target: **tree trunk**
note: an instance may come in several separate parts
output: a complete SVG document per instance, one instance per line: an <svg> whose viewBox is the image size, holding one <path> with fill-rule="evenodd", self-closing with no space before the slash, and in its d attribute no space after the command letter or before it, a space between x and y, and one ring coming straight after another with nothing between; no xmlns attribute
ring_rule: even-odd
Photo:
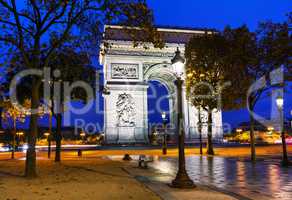
<svg viewBox="0 0 292 200"><path fill-rule="evenodd" d="M0 129L3 129L2 122L2 115L3 109L4 108L0 107Z"/></svg>
<svg viewBox="0 0 292 200"><path fill-rule="evenodd" d="M207 149L207 154L210 155L214 155L213 145L212 138L212 122L213 124L212 119L212 111L210 108L208 111L208 134Z"/></svg>
<svg viewBox="0 0 292 200"><path fill-rule="evenodd" d="M36 167L36 152L35 150L36 138L38 131L38 121L37 123L38 118L38 114L33 112L31 113L30 122L30 131L27 136L28 142L28 147L26 155L26 159L25 174L26 177L32 178L37 176ZM32 86L32 91L31 108L36 110L39 106L39 89L35 79L33 79Z"/></svg>
<svg viewBox="0 0 292 200"><path fill-rule="evenodd" d="M52 113L50 110L49 115L49 135L47 139L48 139L48 157L50 160L51 154L51 145L52 131Z"/></svg>
<svg viewBox="0 0 292 200"><path fill-rule="evenodd" d="M13 119L13 124L12 139L12 146L11 159L14 159L15 158L15 154L16 142L16 119Z"/></svg>
<svg viewBox="0 0 292 200"><path fill-rule="evenodd" d="M61 160L61 143L62 137L61 133L62 119L62 115L61 113L57 113L56 132L55 137L56 145L55 158L55 162L60 162Z"/></svg>
<svg viewBox="0 0 292 200"><path fill-rule="evenodd" d="M255 144L255 140L254 127L254 123L255 121L253 116L250 112L250 139L251 155L251 161L254 162L256 161L256 157Z"/></svg>

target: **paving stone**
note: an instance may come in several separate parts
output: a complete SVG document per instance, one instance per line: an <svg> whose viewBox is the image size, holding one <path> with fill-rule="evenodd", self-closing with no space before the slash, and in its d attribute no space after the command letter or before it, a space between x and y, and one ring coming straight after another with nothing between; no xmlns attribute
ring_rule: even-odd
<svg viewBox="0 0 292 200"><path fill-rule="evenodd" d="M198 156L192 156L186 158L186 164L189 175L195 182L213 186L219 188L245 196L252 199L271 199L292 200L292 168L282 168L278 162L281 160L277 158L269 159L259 159L255 165L251 163L248 159L241 159L232 158L214 157L210 159L202 158ZM168 171L165 166L171 168L170 172L176 172L177 162L175 158L168 158L166 161L165 158L161 158L150 165L156 168L155 169L163 171ZM164 163L164 165L160 165L160 161ZM164 162L168 162L167 166Z"/></svg>

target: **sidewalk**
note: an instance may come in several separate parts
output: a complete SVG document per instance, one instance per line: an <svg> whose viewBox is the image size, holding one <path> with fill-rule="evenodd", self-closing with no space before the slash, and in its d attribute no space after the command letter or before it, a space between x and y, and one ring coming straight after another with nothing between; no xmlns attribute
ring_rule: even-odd
<svg viewBox="0 0 292 200"><path fill-rule="evenodd" d="M248 200L248 198L241 196L237 194L225 191L215 188L207 186L200 185L196 185L195 189L177 189L169 187L168 184L172 181L174 177L165 174L161 174L153 169L149 168L147 169L143 169L136 167L134 162L127 164L127 166L123 168L127 173L137 180L142 183L153 192L157 194L161 199L166 200L190 200L194 199L199 200L236 200L234 199Z"/></svg>
<svg viewBox="0 0 292 200"><path fill-rule="evenodd" d="M166 184L171 182L172 177L164 174L160 174L152 170L146 170L136 167L136 162L113 161L106 158L98 158L85 158L67 159L63 160L61 164L56 164L51 160L42 159L38 161L39 176L37 179L29 180L23 177L24 160L12 160L0 161L0 200L14 199L29 200L33 199L54 200L58 199L67 200L78 200L82 199L87 200L95 199L104 200L121 199L154 200L164 199L171 200L189 200L193 199L200 200L225 200L242 199L231 194L227 194L221 191L216 191L216 189L203 186L198 186L194 189L189 190L173 189Z"/></svg>
<svg viewBox="0 0 292 200"><path fill-rule="evenodd" d="M24 168L24 161L16 160L4 161L0 161L0 200L16 199L25 200L30 200L34 199L41 200L109 200L129 199L146 200L159 200L159 197L148 189L142 184L127 174L121 167L123 163L111 161L107 159L96 158L92 159L84 159L80 158L75 160L65 160L60 164L56 164L50 160L44 160L38 161L38 178L31 180L26 179L22 175Z"/></svg>

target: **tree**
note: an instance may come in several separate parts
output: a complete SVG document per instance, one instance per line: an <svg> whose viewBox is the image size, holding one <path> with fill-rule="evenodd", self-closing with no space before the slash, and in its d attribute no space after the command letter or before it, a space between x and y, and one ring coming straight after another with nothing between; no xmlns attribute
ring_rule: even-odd
<svg viewBox="0 0 292 200"><path fill-rule="evenodd" d="M210 35L206 35L203 37L196 37L191 40L186 49L187 65L188 76L187 77L187 92L191 101L194 106L203 107L208 113L208 144L208 152L213 152L212 147L212 110L225 110L243 108L246 104L246 92L252 82L250 77L246 74L248 66L253 66L255 62L256 43L254 34L250 32L246 26L242 26L233 30L227 26L223 32Z"/></svg>
<svg viewBox="0 0 292 200"><path fill-rule="evenodd" d="M15 52L20 55L26 69L43 69L48 66L52 56L57 49L65 44L74 40L78 43L82 44L81 40L86 34L78 29L85 24L90 24L91 29L84 30L96 30L100 33L99 29L95 28L105 23L120 22L131 27L138 26L146 30L144 37L156 46L160 46L161 41L157 39L152 23L152 12L148 9L144 0L70 0L66 1L52 0L26 0L24 5L19 6L15 0L8 1L6 0L0 0L0 14L1 12L0 25L1 29L0 36L0 41L3 45L2 50L8 49L10 53ZM37 112L31 112L30 123L30 132L28 135L28 148L26 156L26 162L25 175L28 177L36 177L36 156L35 147L37 131L37 120L38 116ZM42 83L42 78L37 76L31 76L31 107L32 111L37 110L40 103L40 97L39 88Z"/></svg>
<svg viewBox="0 0 292 200"><path fill-rule="evenodd" d="M30 78L24 78L17 87L15 91L9 91L10 83L14 77L19 71L23 70L23 62L17 61L17 55L13 55L13 57L7 59L10 59L7 66L3 69L3 73L1 81L0 90L0 130L2 127L2 113L7 107L7 102L11 102L9 100L9 94L10 92L17 93L17 97L19 101L23 104L28 100L30 99L30 97L29 93L31 90L30 84L25 83L30 80L28 79Z"/></svg>
<svg viewBox="0 0 292 200"><path fill-rule="evenodd" d="M289 57L291 57L291 44L291 37L288 32L288 22L280 23L265 22L261 23L256 33L250 32L246 26L233 29L226 27L223 33L225 39L227 43L228 53L224 60L225 70L225 77L230 81L233 88L240 88L236 90L224 90L224 101L229 100L224 106L227 109L240 108L247 104L250 115L250 133L251 155L251 159L254 163L256 159L255 138L254 130L255 122L254 114L256 105L265 92L267 92L274 88L279 88L283 87L283 84L274 84L269 80L270 74L273 70L277 69L281 66L284 66L288 72L289 70ZM257 87L257 82L262 78L268 79L263 87ZM255 90L251 90L254 88L258 88Z"/></svg>
<svg viewBox="0 0 292 200"><path fill-rule="evenodd" d="M225 59L226 71L225 75L227 79L231 81L232 88L238 88L233 90L226 90L225 93L230 101L226 105L228 109L234 109L241 108L246 106L247 92L250 87L255 80L253 76L252 78L249 74L252 70L250 69L256 67L258 62L257 57L257 46L256 35L250 31L246 26L242 26L238 28L232 29L228 26L223 31L224 38L225 38L227 42L228 54ZM255 144L254 125L255 121L252 115L250 115L251 128L250 131L251 158L251 160L255 160ZM254 105L251 109L254 110Z"/></svg>
<svg viewBox="0 0 292 200"><path fill-rule="evenodd" d="M20 108L16 105L14 105L11 101L7 100L9 101L4 101L3 106L4 113L3 118L7 123L8 125L11 124L12 124L12 148L11 159L14 159L15 150L16 146L16 128L17 121L24 123L27 113L27 111ZM29 108L30 107L30 103L27 99L24 103L23 107ZM13 119L11 123L9 119Z"/></svg>
<svg viewBox="0 0 292 200"><path fill-rule="evenodd" d="M193 37L186 46L185 56L187 61L186 65L187 71L187 78L186 82L187 94L189 99L193 106L203 108L208 114L208 131L207 154L212 155L214 154L212 139L212 128L213 124L212 119L212 112L215 110L221 110L220 103L221 99L220 95L225 82L224 71L223 65L222 65L226 50L226 46L224 38L219 34L212 33L214 34L206 34L201 37Z"/></svg>
<svg viewBox="0 0 292 200"><path fill-rule="evenodd" d="M249 77L253 83L262 78L268 78L268 81L266 81L265 86L258 89L252 91L246 96L250 113L250 117L251 125L250 130L252 151L251 156L252 161L256 161L255 147L254 124L255 120L253 115L255 107L258 102L265 92L269 91L274 88L283 88L285 83L273 84L271 80L269 80L270 74L273 70L280 68L282 66L289 70L289 59L291 59L291 54L292 50L291 45L291 37L289 34L288 22L281 23L265 22L260 24L258 29L256 33L256 53L251 56L256 58L256 62L252 65L247 65L245 70L246 74L246 77Z"/></svg>
<svg viewBox="0 0 292 200"><path fill-rule="evenodd" d="M2 115L3 109L0 105L0 130L3 129L2 120Z"/></svg>
<svg viewBox="0 0 292 200"><path fill-rule="evenodd" d="M58 49L52 58L49 65L53 73L54 70L59 70L60 74L59 78L52 78L51 83L58 82L59 80L62 86L66 82L67 84L71 84L77 81L81 80L87 83L92 87L94 87L95 81L95 69L91 66L89 57L87 53L83 52L77 52L70 47L64 47L66 48ZM52 104L50 108L51 112L56 120L56 132L54 136L56 143L56 152L55 161L60 163L61 159L61 145L62 135L61 131L62 127L62 112L55 112L58 111L54 109L54 105L56 107L64 108L64 106L67 102L63 93L61 91L59 105ZM85 91L79 88L75 88L70 96L70 99L75 100L80 100L85 101L86 94ZM55 98L51 97L51 101Z"/></svg>
<svg viewBox="0 0 292 200"><path fill-rule="evenodd" d="M1 90L3 90L1 86L0 89L0 131L3 127L2 122L2 115L4 103L4 98L3 91Z"/></svg>
<svg viewBox="0 0 292 200"><path fill-rule="evenodd" d="M56 107L63 108L66 103L66 99L64 97L63 89L61 89L60 94L54 96L53 91L54 86L53 84L57 82L63 86L65 82L70 85L75 82L81 80L89 84L93 89L95 86L95 81L96 75L95 70L91 64L90 57L87 52L82 52L74 50L74 46L71 44L56 50L51 59L48 65L50 69L51 75L50 73L51 78L48 85L50 86L51 93L49 105L45 105L48 108L46 112L51 114L56 120L56 125L57 129L54 135L54 138L56 142L56 151L55 161L60 163L61 159L61 143L62 135L61 131L62 125L62 118L63 110L59 111L55 109ZM17 60L13 57L7 70L5 74L6 78L3 87L8 92L9 88L9 84L16 74L21 71L25 69L23 60ZM17 88L17 92L18 98L21 102L25 102L31 98L28 94L31 89L31 84L26 84L30 81L30 77L25 77L20 83ZM70 96L70 99L75 100L80 100L85 101L86 93L80 88L75 88ZM52 75L56 70L59 72L60 76L56 78ZM40 87L39 93L42 94L44 93L43 87ZM41 101L45 103L42 95L40 95ZM55 99L56 97L60 97L60 102Z"/></svg>

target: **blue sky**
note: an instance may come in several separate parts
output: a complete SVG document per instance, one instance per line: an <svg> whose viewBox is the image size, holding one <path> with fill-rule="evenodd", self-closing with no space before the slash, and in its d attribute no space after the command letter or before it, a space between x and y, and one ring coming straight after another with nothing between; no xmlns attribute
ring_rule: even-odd
<svg viewBox="0 0 292 200"><path fill-rule="evenodd" d="M173 0L147 0L148 4L154 11L156 24L163 25L197 27L215 28L221 30L227 25L230 25L234 27L245 24L253 30L255 29L259 21L270 20L277 22L283 21L285 18L285 14L292 11L292 0L244 0L240 1L232 0L179 0L181 1Z"/></svg>

